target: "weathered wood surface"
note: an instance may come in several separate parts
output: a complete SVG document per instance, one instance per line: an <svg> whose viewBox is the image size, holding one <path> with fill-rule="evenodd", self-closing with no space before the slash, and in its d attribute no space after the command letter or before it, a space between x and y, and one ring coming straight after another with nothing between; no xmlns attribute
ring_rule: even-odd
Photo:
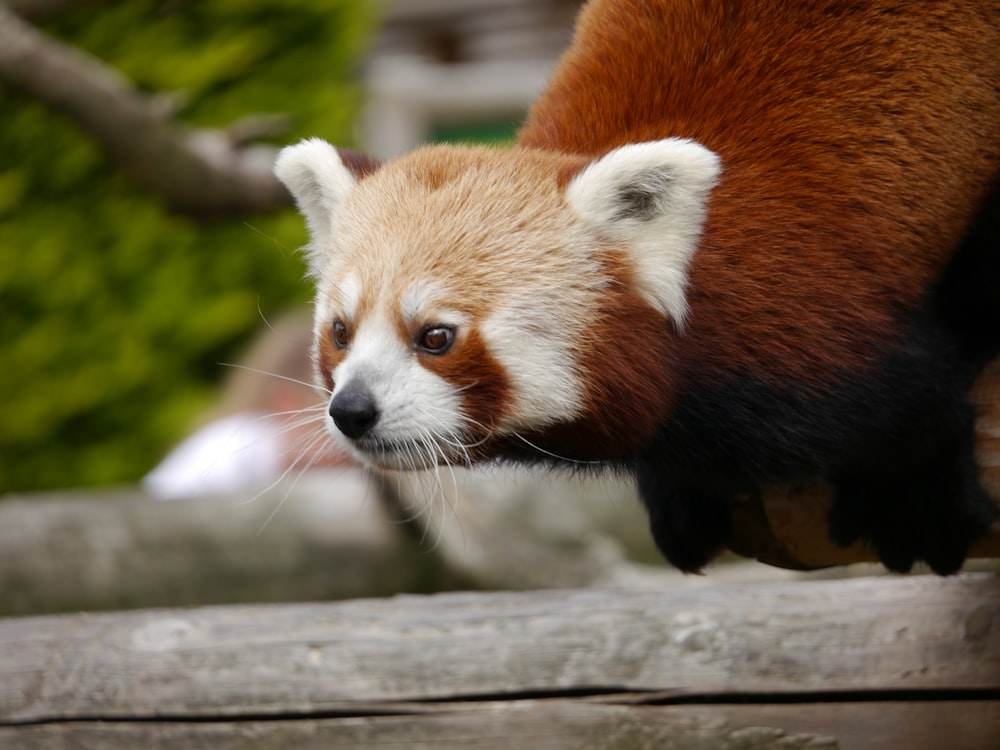
<svg viewBox="0 0 1000 750"><path fill-rule="evenodd" d="M237 606L0 620L0 747L310 747L755 748L759 747L988 748L1000 734L1000 576L985 574L948 578L914 577L709 588L668 592L599 590L505 594L456 594L323 604Z"/></svg>
<svg viewBox="0 0 1000 750"><path fill-rule="evenodd" d="M396 714L272 721L227 721L190 723L167 721L124 723L90 721L0 729L0 745L7 750L117 750L210 748L222 750L533 750L995 750L1000 732L1000 706L995 701L883 702L808 704L634 706L563 699L443 704L432 711L406 712L414 710L403 705Z"/></svg>
<svg viewBox="0 0 1000 750"><path fill-rule="evenodd" d="M369 480L357 470L304 477L292 491L282 486L255 498L222 497L158 502L133 490L5 498L0 504L0 615L219 603L339 599L422 590L440 574L439 561L386 512Z"/></svg>
<svg viewBox="0 0 1000 750"><path fill-rule="evenodd" d="M405 502L358 469L311 472L290 487L280 487L257 496L204 497L194 500L156 501L136 490L99 490L31 495L0 500L0 616L196 605L330 600L455 589L516 590L602 586L647 586L659 588L792 578L798 574L750 562L714 565L708 577L685 576L663 564L649 537L643 509L627 486L568 478L455 474L459 480L423 489ZM661 561L656 565L637 563L634 558Z"/></svg>

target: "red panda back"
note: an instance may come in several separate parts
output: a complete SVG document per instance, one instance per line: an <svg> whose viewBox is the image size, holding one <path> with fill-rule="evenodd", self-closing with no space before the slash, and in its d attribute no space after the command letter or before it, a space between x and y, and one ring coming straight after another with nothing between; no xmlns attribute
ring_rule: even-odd
<svg viewBox="0 0 1000 750"><path fill-rule="evenodd" d="M832 372L862 366L898 332L900 311L914 310L947 262L997 176L1000 163L1000 3L945 0L915 5L907 0L860 3L759 0L737 3L688 0L594 0L582 11L575 40L518 137L521 145L593 156L623 144L676 136L695 139L721 156L724 173L711 198L704 234L689 276L690 322L677 356L698 371L751 372L764 381L793 376L822 381Z"/></svg>

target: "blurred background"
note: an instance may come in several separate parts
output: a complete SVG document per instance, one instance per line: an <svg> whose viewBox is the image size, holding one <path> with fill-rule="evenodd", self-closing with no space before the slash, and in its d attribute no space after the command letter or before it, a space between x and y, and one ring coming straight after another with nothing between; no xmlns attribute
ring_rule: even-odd
<svg viewBox="0 0 1000 750"><path fill-rule="evenodd" d="M307 135L388 157L430 140L508 140L567 42L579 2L565 0L12 0L0 4L0 399L0 492L135 483L190 431L217 415L223 387L256 335L282 316L307 304L311 294L297 249L306 240L303 225L268 173L276 148Z"/></svg>

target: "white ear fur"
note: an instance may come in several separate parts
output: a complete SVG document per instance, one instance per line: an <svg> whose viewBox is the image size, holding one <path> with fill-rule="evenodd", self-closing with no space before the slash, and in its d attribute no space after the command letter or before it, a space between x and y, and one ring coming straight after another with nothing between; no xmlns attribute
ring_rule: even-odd
<svg viewBox="0 0 1000 750"><path fill-rule="evenodd" d="M683 324L687 309L685 290L688 267L696 249L704 220L708 196L721 170L720 159L711 151L689 139L669 138L664 140L626 145L610 152L591 163L571 181L566 190L567 200L584 222L606 238L623 243L634 264L640 291L651 305L665 314L679 326Z"/></svg>
<svg viewBox="0 0 1000 750"><path fill-rule="evenodd" d="M317 138L312 138L287 147L280 152L274 167L274 173L292 194L300 211L305 218L310 232L309 261L313 273L317 273L320 258L331 237L338 210L344 198L355 184L355 178L343 163L336 149L324 140Z"/></svg>

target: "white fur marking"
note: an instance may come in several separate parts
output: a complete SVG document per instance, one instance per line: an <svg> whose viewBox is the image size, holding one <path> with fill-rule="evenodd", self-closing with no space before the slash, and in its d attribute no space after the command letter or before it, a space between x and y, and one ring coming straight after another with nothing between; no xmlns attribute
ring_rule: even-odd
<svg viewBox="0 0 1000 750"><path fill-rule="evenodd" d="M714 153L691 140L670 138L663 140L623 146L594 161L572 180L566 191L568 202L589 227L610 239L624 242L635 266L640 291L650 304L679 325L683 324L687 311L685 290L688 268L702 230L708 196L721 170L720 161Z"/></svg>
<svg viewBox="0 0 1000 750"><path fill-rule="evenodd" d="M348 321L352 321L356 318L360 300L361 288L360 283L354 274L349 274L336 287L338 293L341 306L345 317Z"/></svg>
<svg viewBox="0 0 1000 750"><path fill-rule="evenodd" d="M560 316L551 296L529 294L519 304L513 301L483 322L481 332L492 353L504 367L511 381L514 401L509 410L510 416L498 428L502 431L516 431L543 427L561 421L568 421L579 415L582 400L580 384L575 374L573 357L568 345L573 336L558 323ZM532 316L526 312L533 309L539 314Z"/></svg>
<svg viewBox="0 0 1000 750"><path fill-rule="evenodd" d="M322 139L313 138L285 148L280 152L274 167L274 173L290 191L307 223L311 237L308 253L310 272L319 277L323 259L334 231L338 211L344 199L356 183L354 177L344 165L335 148Z"/></svg>
<svg viewBox="0 0 1000 750"><path fill-rule="evenodd" d="M435 281L421 280L413 283L400 295L399 306L404 319L408 324L425 323L439 323L460 327L469 323L468 316L445 306L445 302L448 298L443 287Z"/></svg>
<svg viewBox="0 0 1000 750"><path fill-rule="evenodd" d="M433 281L420 280L413 283L402 294L399 301L400 309L404 318L407 322L412 323L420 318L442 295L442 288Z"/></svg>
<svg viewBox="0 0 1000 750"><path fill-rule="evenodd" d="M424 468L437 464L441 458L456 459L450 452L450 444L457 443L462 432L461 401L451 384L421 366L408 343L400 341L396 330L387 316L377 315L362 322L356 330L346 357L333 372L338 390L353 382L362 383L375 399L381 417L373 429L374 436L389 443L411 445L412 449L400 456L382 456L383 461L400 464L383 468ZM339 432L331 420L328 424L335 437L364 461L371 461L373 457L359 450ZM432 436L444 437L444 440L428 441Z"/></svg>

